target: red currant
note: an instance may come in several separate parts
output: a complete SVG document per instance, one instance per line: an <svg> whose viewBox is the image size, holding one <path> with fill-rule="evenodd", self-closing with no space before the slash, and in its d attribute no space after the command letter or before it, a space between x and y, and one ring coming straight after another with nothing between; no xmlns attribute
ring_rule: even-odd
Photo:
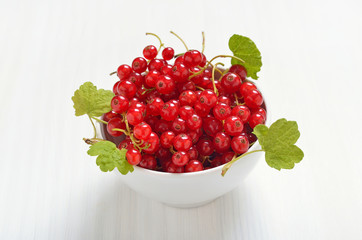
<svg viewBox="0 0 362 240"><path fill-rule="evenodd" d="M118 86L118 91L119 95L121 95L129 99L133 98L135 95L137 91L137 88L135 84L129 81L122 81Z"/></svg>
<svg viewBox="0 0 362 240"><path fill-rule="evenodd" d="M239 117L233 116L229 116L225 121L224 125L224 129L226 133L227 134L232 136L236 136L241 134L243 130L244 126L242 121L241 121Z"/></svg>
<svg viewBox="0 0 362 240"><path fill-rule="evenodd" d="M160 98L157 97L153 99L147 104L147 113L151 115L156 116L160 115L160 111L164 104L163 100Z"/></svg>
<svg viewBox="0 0 362 240"><path fill-rule="evenodd" d="M140 164L139 162L139 166L147 169L154 170L155 170L157 166L157 162L155 157L153 155L147 154L145 155L143 155Z"/></svg>
<svg viewBox="0 0 362 240"><path fill-rule="evenodd" d="M119 114L112 111L108 112L103 115L103 120L107 122L113 118L116 117L120 117L120 116Z"/></svg>
<svg viewBox="0 0 362 240"><path fill-rule="evenodd" d="M209 90L205 90L201 92L199 100L202 105L210 109L214 107L217 103L217 96L214 91Z"/></svg>
<svg viewBox="0 0 362 240"><path fill-rule="evenodd" d="M216 133L222 131L223 126L221 121L213 117L207 117L203 119L203 126L202 126L206 134L210 136L215 136Z"/></svg>
<svg viewBox="0 0 362 240"><path fill-rule="evenodd" d="M113 129L118 128L116 129L121 129L125 130L126 128L126 126L122 119L119 117L115 117L111 119L110 119L107 125L107 130L110 135L116 137L121 136L123 133L120 131L113 131Z"/></svg>
<svg viewBox="0 0 362 240"><path fill-rule="evenodd" d="M205 156L210 156L214 151L214 147L213 143L210 139L206 138L202 138L204 139L200 139L196 145L198 151L200 155Z"/></svg>
<svg viewBox="0 0 362 240"><path fill-rule="evenodd" d="M216 119L217 118L219 120L225 120L229 115L230 117L231 112L231 108L227 105L222 103L218 103L213 109L213 113Z"/></svg>
<svg viewBox="0 0 362 240"><path fill-rule="evenodd" d="M194 92L190 90L186 90L181 93L179 97L180 105L183 106L187 105L188 106L193 106L196 101L197 101L197 97L195 93L196 92Z"/></svg>
<svg viewBox="0 0 362 240"><path fill-rule="evenodd" d="M167 75L171 76L172 74L172 68L173 66L168 64L166 66L165 64L162 68L161 66L161 72L163 75Z"/></svg>
<svg viewBox="0 0 362 240"><path fill-rule="evenodd" d="M166 63L164 60L160 59L152 59L149 63L148 67L149 71L151 71L156 70L160 72L162 67L167 64Z"/></svg>
<svg viewBox="0 0 362 240"><path fill-rule="evenodd" d="M231 67L228 71L234 73L238 75L243 82L246 78L247 74L247 72L244 66L236 64L232 66Z"/></svg>
<svg viewBox="0 0 362 240"><path fill-rule="evenodd" d="M182 106L179 110L179 114L182 119L185 120L186 120L191 117L191 115L195 114L195 110L192 107L188 106Z"/></svg>
<svg viewBox="0 0 362 240"><path fill-rule="evenodd" d="M147 60L142 57L137 57L139 58L135 58L132 63L132 68L135 72L140 73L144 72L145 70L146 72L147 66Z"/></svg>
<svg viewBox="0 0 362 240"><path fill-rule="evenodd" d="M253 109L258 108L260 107L263 102L263 98L261 94L258 90L249 90L244 97L245 104L249 107Z"/></svg>
<svg viewBox="0 0 362 240"><path fill-rule="evenodd" d="M260 107L261 108L254 109L253 113L257 113L261 114L264 118L266 121L266 113L265 109L264 109Z"/></svg>
<svg viewBox="0 0 362 240"><path fill-rule="evenodd" d="M128 99L123 96L119 95L114 97L113 98L111 101L111 107L113 111L120 114L126 111L129 107L129 103Z"/></svg>
<svg viewBox="0 0 362 240"><path fill-rule="evenodd" d="M117 81L114 85L113 88L113 92L115 95L119 95L118 90L118 85L119 85L121 81Z"/></svg>
<svg viewBox="0 0 362 240"><path fill-rule="evenodd" d="M196 148L196 146L192 146L189 150L188 152L190 159L197 159L198 157L198 152Z"/></svg>
<svg viewBox="0 0 362 240"><path fill-rule="evenodd" d="M133 72L135 73L131 73L127 80L134 83L138 88L142 86L144 81L144 76L143 76L139 73Z"/></svg>
<svg viewBox="0 0 362 240"><path fill-rule="evenodd" d="M234 152L225 152L227 153L223 153L221 157L221 161L223 165L224 164L229 162L234 158L235 154Z"/></svg>
<svg viewBox="0 0 362 240"><path fill-rule="evenodd" d="M130 148L130 150L129 148L126 154L126 158L128 162L132 165L136 165L140 163L142 157L140 152L134 148Z"/></svg>
<svg viewBox="0 0 362 240"><path fill-rule="evenodd" d="M174 49L170 47L165 48L162 52L162 56L164 60L171 60L173 58L174 54Z"/></svg>
<svg viewBox="0 0 362 240"><path fill-rule="evenodd" d="M156 83L156 87L157 91L163 94L169 94L174 91L175 87L175 83L173 79L172 78L168 76L163 75L159 77Z"/></svg>
<svg viewBox="0 0 362 240"><path fill-rule="evenodd" d="M179 152L174 153L171 160L173 164L174 164L179 167L185 166L189 161L190 160L189 157L188 153L183 151L179 151Z"/></svg>
<svg viewBox="0 0 362 240"><path fill-rule="evenodd" d="M221 153L226 152L230 147L231 139L228 135L223 132L218 132L215 136L213 142L216 152Z"/></svg>
<svg viewBox="0 0 362 240"><path fill-rule="evenodd" d="M143 112L140 109L136 108L128 111L126 115L126 120L127 118L128 123L134 126L142 122L144 118Z"/></svg>
<svg viewBox="0 0 362 240"><path fill-rule="evenodd" d="M172 77L178 82L183 82L187 81L189 76L189 72L185 65L184 65L181 63L175 63L173 67L172 68Z"/></svg>
<svg viewBox="0 0 362 240"><path fill-rule="evenodd" d="M244 105L237 105L239 106L235 106L232 110L231 115L239 117L241 121L245 123L246 122L248 121L250 115L250 111L248 107Z"/></svg>
<svg viewBox="0 0 362 240"><path fill-rule="evenodd" d="M221 85L225 92L229 93L233 93L237 92L240 88L241 84L241 80L239 76L231 72L229 72L222 77L221 81Z"/></svg>
<svg viewBox="0 0 362 240"><path fill-rule="evenodd" d="M197 50L188 50L184 55L184 64L188 67L193 67L197 66L202 62L203 58L202 53L201 53Z"/></svg>
<svg viewBox="0 0 362 240"><path fill-rule="evenodd" d="M141 146L142 147L144 147L148 145L150 146L147 148L143 149L143 153L144 152L148 154L153 154L159 149L160 145L160 140L156 133L152 132L148 138Z"/></svg>
<svg viewBox="0 0 362 240"><path fill-rule="evenodd" d="M235 153L240 154L245 153L249 148L249 143L247 137L242 135L238 135L240 136L235 136L231 141L231 147Z"/></svg>
<svg viewBox="0 0 362 240"><path fill-rule="evenodd" d="M166 120L168 121L172 121L177 117L178 113L178 106L175 104L171 102L166 102L168 103L164 104L160 112L161 117Z"/></svg>
<svg viewBox="0 0 362 240"><path fill-rule="evenodd" d="M254 127L260 124L264 124L265 123L265 119L261 114L257 113L253 113L250 117L249 120L249 124L252 129L254 129Z"/></svg>
<svg viewBox="0 0 362 240"><path fill-rule="evenodd" d="M191 138L187 135L183 133L178 135L173 139L173 144L174 148L178 151L187 151L191 148L192 144L192 142Z"/></svg>
<svg viewBox="0 0 362 240"><path fill-rule="evenodd" d="M133 71L131 67L129 65L123 64L124 65L120 65L117 70L117 74L119 78L121 81L127 79L128 77Z"/></svg>
<svg viewBox="0 0 362 240"><path fill-rule="evenodd" d="M164 120L166 119L162 119L158 121L155 126L155 131L159 133L164 133L162 132L169 131L171 128L171 122Z"/></svg>
<svg viewBox="0 0 362 240"><path fill-rule="evenodd" d="M185 172L194 172L201 171L203 170L203 166L201 162L197 160L191 160L185 167Z"/></svg>
<svg viewBox="0 0 362 240"><path fill-rule="evenodd" d="M150 135L152 131L151 127L146 123L144 122L140 122L142 123L137 124L134 128L133 132L134 136L138 139L144 140L148 138Z"/></svg>
<svg viewBox="0 0 362 240"><path fill-rule="evenodd" d="M173 144L173 140L175 136L175 133L171 131L166 131L168 132L163 132L160 138L160 142L162 147L166 148L170 148Z"/></svg>
<svg viewBox="0 0 362 240"><path fill-rule="evenodd" d="M201 128L202 124L202 120L201 117L196 114L194 114L190 116L186 121L187 127L192 130L195 130Z"/></svg>
<svg viewBox="0 0 362 240"><path fill-rule="evenodd" d="M170 161L166 167L166 171L170 173L182 173L184 172L184 168L183 166L181 167L176 166L174 163L171 162Z"/></svg>
<svg viewBox="0 0 362 240"><path fill-rule="evenodd" d="M149 60L154 59L157 55L158 52L156 47L152 45L151 45L144 47L143 53L144 57Z"/></svg>
<svg viewBox="0 0 362 240"><path fill-rule="evenodd" d="M257 90L257 88L253 83L249 82L243 82L240 87L240 92L242 96L245 96L248 91L253 90Z"/></svg>
<svg viewBox="0 0 362 240"><path fill-rule="evenodd" d="M171 130L177 134L183 133L186 132L187 128L186 125L186 121L181 118L176 118L173 122L172 121Z"/></svg>

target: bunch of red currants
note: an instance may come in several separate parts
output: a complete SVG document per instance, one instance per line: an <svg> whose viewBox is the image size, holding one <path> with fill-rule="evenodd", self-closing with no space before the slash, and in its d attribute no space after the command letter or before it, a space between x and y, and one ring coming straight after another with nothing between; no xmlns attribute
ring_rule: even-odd
<svg viewBox="0 0 362 240"><path fill-rule="evenodd" d="M174 56L174 49L170 47L164 48L162 52L162 58L156 58L159 52L155 46L149 45L143 49L143 57L138 57L134 59L131 66L124 64L120 66L117 71L119 81L114 84L113 91L115 95L111 102L112 111L105 114L102 119L107 122L107 132L114 137L119 137L125 134L125 138L117 147L127 149L126 158L130 164L153 170L175 173L199 171L219 166L246 152L257 139L252 132L254 127L259 124L264 124L267 117L262 95L254 84L246 80L247 70L241 65L234 65L227 69L219 68L208 61L203 53L197 50L189 50L180 56ZM173 64L168 63L174 60Z"/></svg>

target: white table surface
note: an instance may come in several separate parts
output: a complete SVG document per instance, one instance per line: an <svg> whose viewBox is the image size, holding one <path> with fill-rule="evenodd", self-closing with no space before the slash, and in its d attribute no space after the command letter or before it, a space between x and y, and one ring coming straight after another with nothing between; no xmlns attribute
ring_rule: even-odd
<svg viewBox="0 0 362 240"><path fill-rule="evenodd" d="M361 155L362 89L361 67L362 63L362 5L360 1L261 1L229 1L221 6L219 1L123 1L10 1L0 0L0 135L0 239L254 239L362 239L362 159ZM201 48L201 30L206 31L206 55L211 56L229 52L227 42L234 32L253 38L262 53L263 63L259 84L267 98L274 120L283 117L298 121L302 135L298 143L305 153L305 159L291 171L277 171L269 168L262 159L240 187L211 203L202 207L191 209L175 209L141 196L126 187L114 173L102 173L95 164L95 159L86 155L87 146L81 141L82 137L91 135L91 126L85 117L75 118L71 98L75 89L86 80L104 88L111 88L116 78L107 75L123 63L130 63L133 58L140 55L144 46L157 43L156 39L143 35L148 31L158 33L166 43L175 47L178 53L184 49L181 43L169 33L171 29L183 37L192 48Z"/></svg>

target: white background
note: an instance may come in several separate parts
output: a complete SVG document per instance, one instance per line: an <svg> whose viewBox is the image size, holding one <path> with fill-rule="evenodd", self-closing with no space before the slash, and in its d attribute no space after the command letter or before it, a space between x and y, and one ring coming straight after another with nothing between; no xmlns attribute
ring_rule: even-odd
<svg viewBox="0 0 362 240"><path fill-rule="evenodd" d="M258 239L362 239L362 165L360 151L362 144L361 78L362 52L362 5L360 1L289 1L285 0L269 1L172 1L10 1L0 0L0 189L0 239ZM305 152L305 159L291 171L279 171L269 168L262 159L244 183L232 192L203 207L185 210L172 208L138 195L123 185L116 174L100 172L94 159L86 155L87 147L81 139L92 134L92 129L86 117L75 118L71 98L75 89L86 80L104 88L111 88L116 79L107 75L123 63L131 63L132 59L142 54L143 47L149 44L158 44L156 39L145 36L144 32L156 32L178 52L183 51L183 45L169 33L170 29L182 36L191 48L201 48L201 30L206 31L206 55L211 56L228 53L228 38L235 33L246 35L255 41L263 56L263 65L258 82L267 98L274 121L281 117L297 120L302 134L298 144Z"/></svg>

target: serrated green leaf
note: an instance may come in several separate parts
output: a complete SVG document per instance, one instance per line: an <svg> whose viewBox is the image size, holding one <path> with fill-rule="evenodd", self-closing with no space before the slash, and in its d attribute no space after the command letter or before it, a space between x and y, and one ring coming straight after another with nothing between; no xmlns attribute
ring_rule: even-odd
<svg viewBox="0 0 362 240"><path fill-rule="evenodd" d="M128 163L126 159L126 155L127 149L118 149L114 143L109 141L100 141L90 146L90 147L87 153L91 156L97 156L96 163L100 168L103 172L112 171L115 167L124 175L129 172L133 172L134 169L132 165Z"/></svg>
<svg viewBox="0 0 362 240"><path fill-rule="evenodd" d="M265 158L268 165L278 170L283 169L292 169L296 163L298 163L303 159L304 155L303 151L298 147L294 145L299 138L300 134L297 123L294 121L288 121L285 119L280 119L275 122L269 128L264 125L257 125L254 129L253 133L257 136L260 144L262 148L265 152Z"/></svg>
<svg viewBox="0 0 362 240"><path fill-rule="evenodd" d="M257 73L260 71L262 64L261 58L261 54L255 44L250 38L243 36L235 34L229 39L229 47L230 49L236 57L240 58L246 62L244 63L232 58L231 63L232 65L237 64L243 65L246 68L247 72L247 76L252 78L256 80L258 79Z"/></svg>
<svg viewBox="0 0 362 240"><path fill-rule="evenodd" d="M80 116L86 114L92 117L92 116L97 117L101 116L105 113L111 111L110 102L114 96L113 92L109 90L99 89L90 82L86 82L80 86L78 90L75 91L72 100L74 104L73 106L75 110L75 115Z"/></svg>

